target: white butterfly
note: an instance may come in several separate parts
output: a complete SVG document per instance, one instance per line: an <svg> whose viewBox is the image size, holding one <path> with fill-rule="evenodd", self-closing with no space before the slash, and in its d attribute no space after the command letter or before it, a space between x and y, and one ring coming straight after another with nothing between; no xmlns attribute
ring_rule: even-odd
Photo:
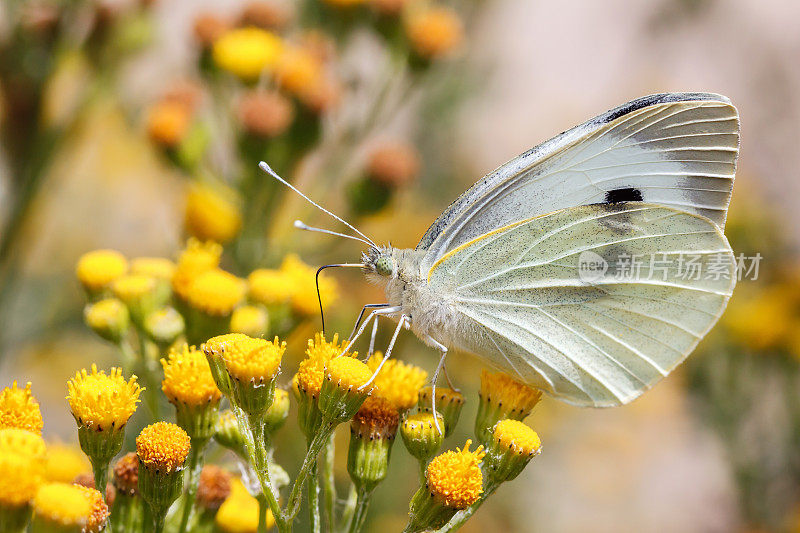
<svg viewBox="0 0 800 533"><path fill-rule="evenodd" d="M443 352L434 379L434 385L449 347L468 350L519 380L573 404L598 407L627 404L666 375L685 359L720 317L734 288L736 263L723 231L733 184L739 141L738 113L725 96L704 93L668 93L639 98L565 132L506 163L468 189L436 219L414 250L380 246L332 213L363 238L337 234L359 240L371 246L360 264L368 276L385 282L387 303L368 306L372 311L350 340L351 345L374 319L373 339L378 316L393 316L399 322L386 353L388 358L401 327L410 328L421 340ZM291 187L263 162L260 167ZM299 223L297 227L332 233Z"/></svg>

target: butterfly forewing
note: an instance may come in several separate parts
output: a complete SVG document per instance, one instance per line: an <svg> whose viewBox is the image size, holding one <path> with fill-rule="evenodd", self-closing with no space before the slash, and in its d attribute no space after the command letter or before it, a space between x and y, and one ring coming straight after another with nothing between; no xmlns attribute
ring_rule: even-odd
<svg viewBox="0 0 800 533"><path fill-rule="evenodd" d="M460 333L453 340L459 347L477 353L524 382L542 388L573 404L608 407L629 402L666 375L691 352L723 312L735 283L735 259L720 228L709 219L667 207L637 202L610 205L598 204L569 208L504 227L461 245L443 256L427 274L431 287L448 295L459 315Z"/></svg>
<svg viewBox="0 0 800 533"><path fill-rule="evenodd" d="M417 250L427 250L422 269L428 269L445 253L484 234L512 223L559 209L601 202L642 201L664 205L707 217L720 227L724 227L733 181L739 142L739 124L737 111L724 96L704 93L677 93L655 95L638 99L597 117L534 148L502 166L477 183L454 202L432 225L417 246Z"/></svg>

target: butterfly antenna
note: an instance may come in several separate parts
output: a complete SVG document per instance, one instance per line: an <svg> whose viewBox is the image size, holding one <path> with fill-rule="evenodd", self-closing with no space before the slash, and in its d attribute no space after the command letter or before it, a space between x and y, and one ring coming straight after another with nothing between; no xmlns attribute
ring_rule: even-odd
<svg viewBox="0 0 800 533"><path fill-rule="evenodd" d="M362 268L365 266L361 263L355 264L344 263L346 264L330 264L321 266L317 271L315 276L316 286L321 318L321 322L323 337L325 334L325 327L323 307L321 299L321 295L320 291L319 280L320 273L326 268L339 267L357 267Z"/></svg>
<svg viewBox="0 0 800 533"><path fill-rule="evenodd" d="M288 182L282 178L265 162L261 161L258 166L264 171L295 192L307 201L319 209L343 224L365 239L368 244L376 248L379 247L371 239L352 225L333 213L312 200Z"/></svg>
<svg viewBox="0 0 800 533"><path fill-rule="evenodd" d="M318 228L309 226L303 222L299 220L295 220L294 227L298 229L327 234L346 238L358 241L366 244L372 247L372 243L365 240L359 237L354 236L322 228Z"/></svg>

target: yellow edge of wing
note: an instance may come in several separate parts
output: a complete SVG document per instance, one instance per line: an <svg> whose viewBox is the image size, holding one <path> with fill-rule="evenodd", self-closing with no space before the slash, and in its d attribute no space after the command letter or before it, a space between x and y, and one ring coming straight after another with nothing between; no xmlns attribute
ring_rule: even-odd
<svg viewBox="0 0 800 533"><path fill-rule="evenodd" d="M554 211L549 213L538 215L533 217L509 224L479 236L472 240L460 245L447 253L437 260L429 270L427 277L427 281L430 282L430 279L435 269L443 262L460 251L482 240L491 236L539 218L551 215L558 211Z"/></svg>

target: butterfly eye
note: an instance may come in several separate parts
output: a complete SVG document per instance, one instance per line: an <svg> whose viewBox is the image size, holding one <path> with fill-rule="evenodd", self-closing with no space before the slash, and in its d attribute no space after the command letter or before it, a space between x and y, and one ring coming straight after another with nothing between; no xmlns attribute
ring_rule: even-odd
<svg viewBox="0 0 800 533"><path fill-rule="evenodd" d="M376 273L382 276L389 276L393 273L394 267L394 262L392 258L384 255L378 258L375 263L375 269Z"/></svg>

